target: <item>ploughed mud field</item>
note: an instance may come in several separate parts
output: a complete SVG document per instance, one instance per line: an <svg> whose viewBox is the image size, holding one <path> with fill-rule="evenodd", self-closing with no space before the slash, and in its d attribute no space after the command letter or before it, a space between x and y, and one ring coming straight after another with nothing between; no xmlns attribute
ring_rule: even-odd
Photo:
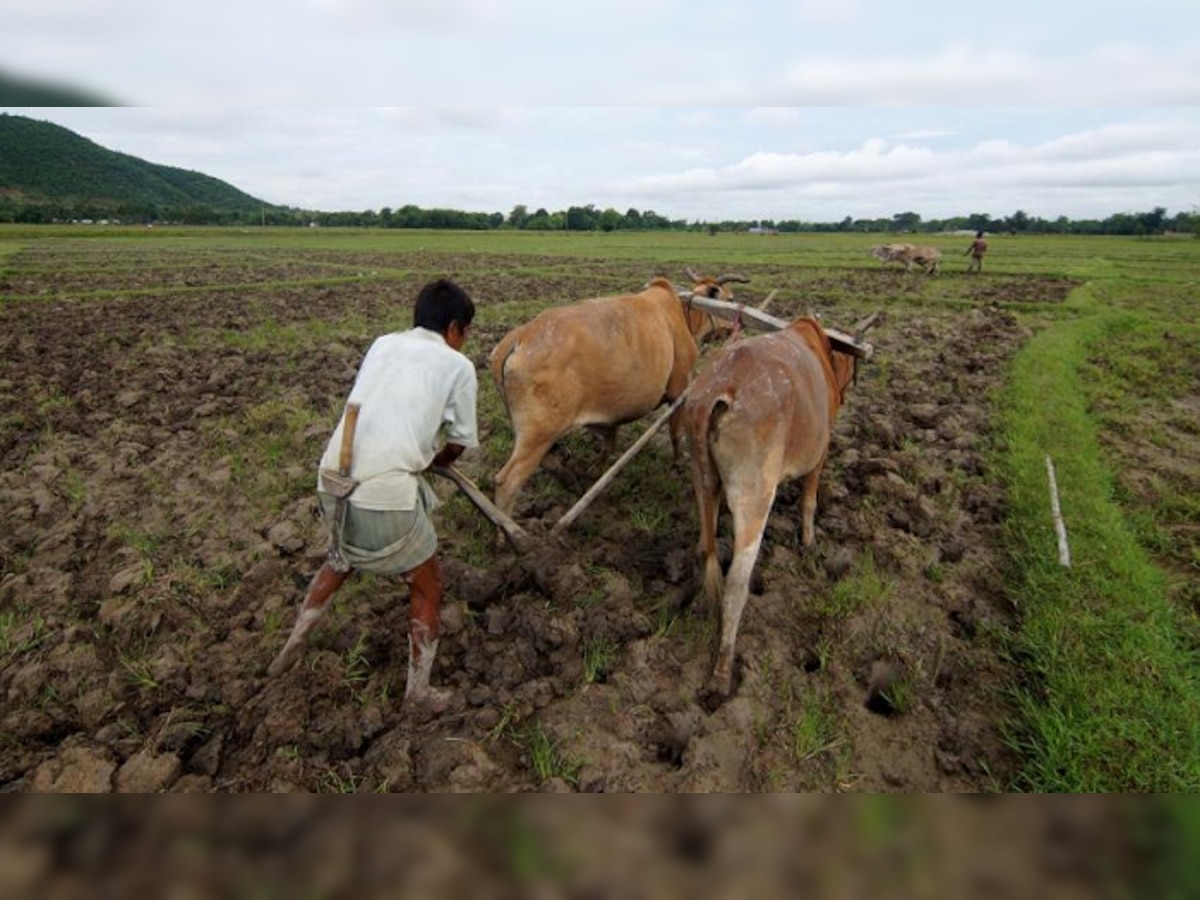
<svg viewBox="0 0 1200 900"><path fill-rule="evenodd" d="M401 708L406 666L407 589L397 581L359 577L346 584L311 639L301 663L274 681L264 676L326 547L312 492L317 461L363 353L376 334L410 324L410 298L429 277L452 274L475 295L480 310L466 351L479 366L482 446L460 463L487 491L510 446L510 433L484 363L501 334L552 303L638 288L659 269L681 278L686 261L629 262L492 256L168 249L45 240L9 257L0 276L0 491L6 523L0 534L0 784L5 790L344 791L975 791L1003 789L1015 763L1005 739L1005 687L1021 676L1003 656L1004 634L1018 624L1003 592L1005 495L991 467L990 395L1025 337L1013 305L1061 300L1071 285L1028 278L920 278L864 269L751 271L739 298L756 303L778 287L770 312L783 318L812 309L842 327L880 308L886 315L871 335L877 349L843 407L819 499L815 547L799 548L799 483L784 485L776 502L740 634L734 695L721 704L702 696L718 626L692 604L696 523L690 481L660 434L543 561L550 591L540 591L477 513L442 480L438 520L448 581L435 683L456 689L454 709L436 719ZM590 434L568 437L524 490L517 515L534 532L544 531L608 465ZM641 423L622 429L622 447L641 432Z"/></svg>

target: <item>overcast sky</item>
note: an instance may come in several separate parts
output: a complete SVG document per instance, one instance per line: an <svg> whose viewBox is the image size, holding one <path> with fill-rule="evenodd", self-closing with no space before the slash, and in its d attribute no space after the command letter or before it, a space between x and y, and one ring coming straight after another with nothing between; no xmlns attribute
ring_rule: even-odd
<svg viewBox="0 0 1200 900"><path fill-rule="evenodd" d="M1177 213L1200 203L1200 2L1172 0L896 4L893 0L611 0L597 3L538 0L221 0L185 5L163 0L0 0L0 69L12 75L92 90L132 108L8 109L61 124L111 149L216 176L268 202L321 210L359 210L411 204L507 213L516 203L553 210L590 203L696 220L772 218L823 221L915 211L928 218L970 213L1099 216L1164 206Z"/></svg>

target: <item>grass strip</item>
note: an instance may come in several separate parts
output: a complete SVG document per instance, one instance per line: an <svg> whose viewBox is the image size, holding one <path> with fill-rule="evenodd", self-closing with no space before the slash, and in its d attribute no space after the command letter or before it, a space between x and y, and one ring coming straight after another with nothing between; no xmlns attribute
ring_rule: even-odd
<svg viewBox="0 0 1200 900"><path fill-rule="evenodd" d="M1162 573L1151 563L1113 499L1114 482L1101 457L1096 424L1089 413L1080 374L1091 344L1128 313L1089 312L1057 323L1038 334L1019 355L1000 407L1008 447L1002 464L1010 489L1011 591L1024 620L1012 648L1028 677L1016 690L1021 719L1010 735L1025 761L1014 788L1040 792L1138 792L1200 789L1200 686L1195 659L1183 646ZM1054 461L1074 567L1059 566L1051 517L1045 462L1048 453Z"/></svg>

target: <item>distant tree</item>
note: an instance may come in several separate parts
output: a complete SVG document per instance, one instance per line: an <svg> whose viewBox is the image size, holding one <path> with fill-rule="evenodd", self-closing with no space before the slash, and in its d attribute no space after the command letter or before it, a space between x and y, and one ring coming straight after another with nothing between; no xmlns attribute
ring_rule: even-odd
<svg viewBox="0 0 1200 900"><path fill-rule="evenodd" d="M652 230L664 230L670 227L671 221L651 210L647 210L642 213L642 222L644 228Z"/></svg>
<svg viewBox="0 0 1200 900"><path fill-rule="evenodd" d="M526 221L525 228L528 230L545 231L550 230L562 230L562 222L553 217L544 208L540 208Z"/></svg>
<svg viewBox="0 0 1200 900"><path fill-rule="evenodd" d="M566 224L567 230L576 231L588 231L596 229L599 218L599 214L592 203L584 207L574 206L569 207L566 214Z"/></svg>
<svg viewBox="0 0 1200 900"><path fill-rule="evenodd" d="M1167 210L1162 207L1155 207L1151 212L1145 213L1141 213L1138 217L1143 227L1145 233L1152 234L1161 234L1165 229L1165 225Z"/></svg>
<svg viewBox="0 0 1200 900"><path fill-rule="evenodd" d="M988 232L996 230L992 220L991 216L985 213L973 213L967 216L968 229L972 231L983 231Z"/></svg>
<svg viewBox="0 0 1200 900"><path fill-rule="evenodd" d="M605 232L611 232L620 228L625 221L621 214L615 209L610 207L603 210L599 215L598 222L600 229Z"/></svg>
<svg viewBox="0 0 1200 900"><path fill-rule="evenodd" d="M1017 210L1005 220L1006 229L1014 233L1023 233L1029 230L1030 222L1028 214L1021 210Z"/></svg>
<svg viewBox="0 0 1200 900"><path fill-rule="evenodd" d="M507 219L507 224L512 227L518 229L524 229L531 217L526 206L522 204L517 204L511 211Z"/></svg>

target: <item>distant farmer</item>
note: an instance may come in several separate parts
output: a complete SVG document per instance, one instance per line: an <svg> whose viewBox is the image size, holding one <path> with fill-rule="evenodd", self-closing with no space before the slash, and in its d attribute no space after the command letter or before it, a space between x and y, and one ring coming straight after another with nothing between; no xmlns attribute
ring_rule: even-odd
<svg viewBox="0 0 1200 900"><path fill-rule="evenodd" d="M299 655L305 635L320 617L328 601L354 570L401 577L410 587L408 674L404 702L443 712L452 693L430 686L430 674L437 650L443 578L437 552L437 537L430 515L438 500L421 473L433 466L450 466L466 448L478 446L476 414L477 379L473 363L461 353L476 308L468 294L454 282L442 279L426 284L417 296L412 329L379 336L364 356L345 411L320 461L317 494L330 539L329 556L309 584L290 638L268 671L273 677L286 669Z"/></svg>
<svg viewBox="0 0 1200 900"><path fill-rule="evenodd" d="M967 271L977 273L981 272L983 259L988 249L988 244L984 237L984 232L981 230L976 232L975 238L966 251L966 255L970 255L971 258L969 262Z"/></svg>

